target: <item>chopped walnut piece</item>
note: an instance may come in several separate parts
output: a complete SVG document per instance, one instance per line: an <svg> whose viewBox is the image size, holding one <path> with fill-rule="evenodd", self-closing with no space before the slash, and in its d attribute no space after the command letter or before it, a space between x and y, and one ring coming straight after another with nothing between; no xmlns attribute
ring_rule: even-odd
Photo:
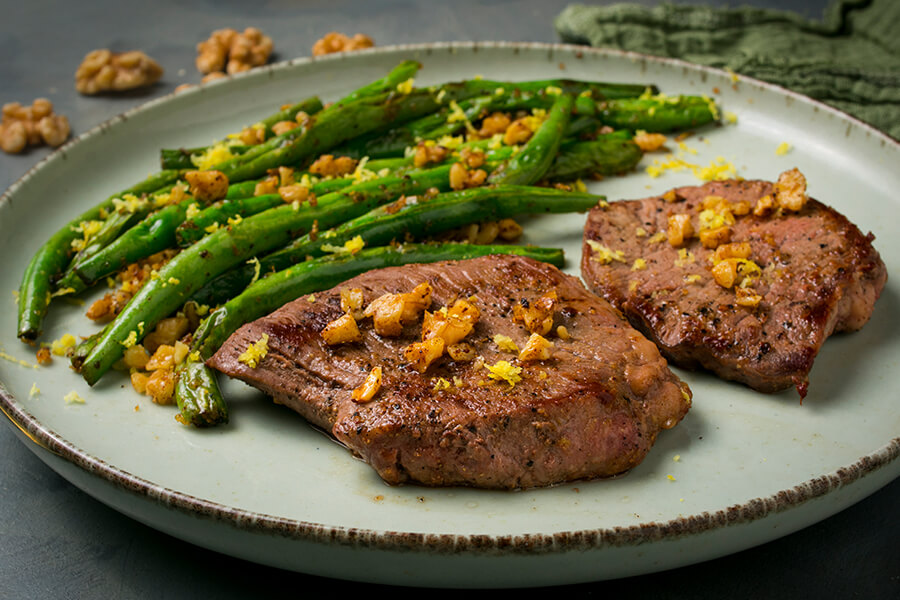
<svg viewBox="0 0 900 600"><path fill-rule="evenodd" d="M335 345L359 341L362 338L356 322L351 313L345 313L344 315L328 323L321 333L321 336L328 345Z"/></svg>
<svg viewBox="0 0 900 600"><path fill-rule="evenodd" d="M352 400L358 403L364 403L372 400L377 393L381 386L382 380L382 367L376 366L368 374L362 385L352 391L351 396Z"/></svg>
<svg viewBox="0 0 900 600"><path fill-rule="evenodd" d="M222 29L214 31L209 39L197 45L198 56L195 63L199 71L206 74L225 71L229 74L241 72L267 63L273 48L273 43L270 37L263 34L258 28L248 27L241 33L233 29Z"/></svg>
<svg viewBox="0 0 900 600"><path fill-rule="evenodd" d="M435 337L443 338L446 346L456 344L466 337L473 329L480 316L480 312L476 306L467 300L457 300L448 310L431 313L425 310L422 331L422 341Z"/></svg>
<svg viewBox="0 0 900 600"><path fill-rule="evenodd" d="M373 318L373 322L376 333L385 336L396 336L401 334L403 325L415 321L422 312L430 306L432 289L430 284L425 282L417 286L412 292L396 294L385 294L374 300L367 306L364 312L364 316Z"/></svg>
<svg viewBox="0 0 900 600"><path fill-rule="evenodd" d="M753 210L753 215L760 217L765 217L771 214L775 209L775 201L772 195L767 195L758 199Z"/></svg>
<svg viewBox="0 0 900 600"><path fill-rule="evenodd" d="M375 46L373 39L368 36L358 33L351 38L341 33L335 32L330 32L314 43L312 50L313 56L319 56L337 52L351 51Z"/></svg>
<svg viewBox="0 0 900 600"><path fill-rule="evenodd" d="M520 352L518 356L519 361L524 362L538 360L546 360L550 358L550 352L554 344L537 333L532 333L525 346Z"/></svg>
<svg viewBox="0 0 900 600"><path fill-rule="evenodd" d="M513 219L509 218L504 218L497 222L499 230L498 236L505 241L513 241L519 238L523 232L523 227Z"/></svg>
<svg viewBox="0 0 900 600"><path fill-rule="evenodd" d="M279 181L279 177L273 175L259 181L254 187L254 196L278 193Z"/></svg>
<svg viewBox="0 0 900 600"><path fill-rule="evenodd" d="M153 372L147 380L145 385L146 393L151 396L153 402L162 405L172 404L174 399L175 377L175 372L171 369L160 369Z"/></svg>
<svg viewBox="0 0 900 600"><path fill-rule="evenodd" d="M667 140L665 135L658 133L639 132L633 138L633 140L643 152L652 152L658 150L663 147Z"/></svg>
<svg viewBox="0 0 900 600"><path fill-rule="evenodd" d="M184 174L185 179L189 185L191 194L198 200L209 203L226 197L229 184L228 177L220 171L214 170L207 171L190 171Z"/></svg>
<svg viewBox="0 0 900 600"><path fill-rule="evenodd" d="M749 214L751 210L751 206L749 202L745 200L741 200L730 204L730 209L731 213L736 216L743 216Z"/></svg>
<svg viewBox="0 0 900 600"><path fill-rule="evenodd" d="M701 230L698 236L703 246L710 249L714 249L721 245L727 243L730 239L731 233L731 228L728 226L723 226L713 229Z"/></svg>
<svg viewBox="0 0 900 600"><path fill-rule="evenodd" d="M500 112L496 112L482 119L481 127L477 134L483 138L488 138L494 135L505 133L511 122L510 117L504 113Z"/></svg>
<svg viewBox="0 0 900 600"><path fill-rule="evenodd" d="M147 393L147 383L150 377L145 373L135 372L130 375L131 383L135 391L140 394L144 394Z"/></svg>
<svg viewBox="0 0 900 600"><path fill-rule="evenodd" d="M142 344L135 344L125 350L123 358L125 365L130 369L135 369L146 370L146 366L152 358Z"/></svg>
<svg viewBox="0 0 900 600"><path fill-rule="evenodd" d="M738 258L745 259L749 258L752 250L750 244L747 242L741 242L737 243L731 243L718 246L713 256L713 261L717 263L718 262L730 258Z"/></svg>
<svg viewBox="0 0 900 600"><path fill-rule="evenodd" d="M511 145L521 144L527 142L532 136L534 132L526 120L527 118L519 119L512 122L506 130L503 139L504 144Z"/></svg>
<svg viewBox="0 0 900 600"><path fill-rule="evenodd" d="M116 54L107 49L98 49L87 54L75 74L75 89L82 94L91 95L107 92L118 92L151 85L157 82L163 74L163 69L158 63L144 53L137 50Z"/></svg>
<svg viewBox="0 0 900 600"><path fill-rule="evenodd" d="M431 163L440 163L445 159L449 152L447 148L428 141L420 141L416 146L414 158L414 167L422 167Z"/></svg>
<svg viewBox="0 0 900 600"><path fill-rule="evenodd" d="M240 133L238 137L243 145L256 145L265 141L266 135L265 127L245 127Z"/></svg>
<svg viewBox="0 0 900 600"><path fill-rule="evenodd" d="M513 321L517 323L522 323L529 332L545 335L552 329L553 319L553 311L558 299L555 289L542 295L537 301L529 303L524 299L513 306Z"/></svg>
<svg viewBox="0 0 900 600"><path fill-rule="evenodd" d="M2 121L0 121L0 147L4 152L12 154L22 152L28 145L39 145L43 143L56 147L65 142L70 133L70 126L67 118L53 113L53 105L48 99L39 98L34 101L30 107L24 107L16 102L4 104L2 111Z"/></svg>
<svg viewBox="0 0 900 600"><path fill-rule="evenodd" d="M477 355L477 353L474 346L467 342L460 342L451 345L446 348L447 353L451 359L457 362L469 362L475 359Z"/></svg>
<svg viewBox="0 0 900 600"><path fill-rule="evenodd" d="M144 338L143 343L147 350L154 353L162 346L170 346L174 348L175 343L188 332L190 324L187 318L182 316L176 316L163 319L159 322L154 330Z"/></svg>
<svg viewBox="0 0 900 600"><path fill-rule="evenodd" d="M272 125L271 130L276 135L280 135L285 133L290 130L295 129L301 126L299 122L293 121L286 121L280 121Z"/></svg>
<svg viewBox="0 0 900 600"><path fill-rule="evenodd" d="M668 217L667 234L667 238L670 244L674 247L681 247L694 233L690 215L685 213L680 214L675 214Z"/></svg>
<svg viewBox="0 0 900 600"><path fill-rule="evenodd" d="M714 280L721 286L727 289L733 287L737 279L737 260L733 259L725 259L715 264L712 270Z"/></svg>
<svg viewBox="0 0 900 600"><path fill-rule="evenodd" d="M483 245L490 244L496 239L500 232L500 228L497 222L490 221L471 225L467 229L467 241L472 244Z"/></svg>
<svg viewBox="0 0 900 600"><path fill-rule="evenodd" d="M458 162L451 166L449 177L449 182L452 189L459 190L478 186L484 183L487 177L487 173L483 169L472 170L468 170L462 163Z"/></svg>
<svg viewBox="0 0 900 600"><path fill-rule="evenodd" d="M749 287L745 288L739 287L735 289L736 297L736 303L741 306L752 308L756 308L762 300L762 296L756 293L756 291Z"/></svg>
<svg viewBox="0 0 900 600"><path fill-rule="evenodd" d="M291 184L293 185L283 186L278 188L278 193L286 203L291 204L295 202L301 203L315 197L310 193L308 188L300 184Z"/></svg>
<svg viewBox="0 0 900 600"><path fill-rule="evenodd" d="M341 308L344 312L352 315L356 319L361 319L363 316L362 306L364 301L363 291L357 287L352 289L341 289Z"/></svg>
<svg viewBox="0 0 900 600"><path fill-rule="evenodd" d="M52 358L51 353L49 348L45 347L42 347L36 351L36 360L38 364L42 365L46 365L52 363Z"/></svg>
<svg viewBox="0 0 900 600"><path fill-rule="evenodd" d="M403 349L404 358L413 368L420 372L425 372L429 366L443 355L445 343L442 337L433 337L423 341L411 344Z"/></svg>
<svg viewBox="0 0 900 600"><path fill-rule="evenodd" d="M678 195L674 189L670 189L661 196L666 203L673 203L683 199Z"/></svg>
<svg viewBox="0 0 900 600"><path fill-rule="evenodd" d="M486 158L484 150L480 148L475 148L465 147L460 150L460 158L468 168L478 168L484 165Z"/></svg>
<svg viewBox="0 0 900 600"><path fill-rule="evenodd" d="M279 179L279 186L287 186L291 185L295 183L294 175L295 169L290 167L279 166L277 170L277 174Z"/></svg>
<svg viewBox="0 0 900 600"><path fill-rule="evenodd" d="M314 175L339 177L352 173L356 168L358 162L354 159L344 156L336 158L333 155L327 154L319 157L309 168L309 172Z"/></svg>
<svg viewBox="0 0 900 600"><path fill-rule="evenodd" d="M805 177L797 168L781 173L775 185L775 201L779 208L794 212L800 211L808 201L808 197L806 193L807 185Z"/></svg>

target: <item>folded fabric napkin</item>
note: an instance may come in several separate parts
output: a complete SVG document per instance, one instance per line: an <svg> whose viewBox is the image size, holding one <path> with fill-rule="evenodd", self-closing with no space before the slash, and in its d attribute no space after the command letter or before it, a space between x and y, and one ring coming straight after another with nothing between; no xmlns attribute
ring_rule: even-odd
<svg viewBox="0 0 900 600"><path fill-rule="evenodd" d="M672 57L719 68L729 68L738 73L780 85L829 104L875 126L900 140L900 0L835 0L828 7L822 21L809 21L792 12L743 7L732 9L664 4L653 8L627 4L600 6L570 5L556 18L555 27L564 41Z"/></svg>

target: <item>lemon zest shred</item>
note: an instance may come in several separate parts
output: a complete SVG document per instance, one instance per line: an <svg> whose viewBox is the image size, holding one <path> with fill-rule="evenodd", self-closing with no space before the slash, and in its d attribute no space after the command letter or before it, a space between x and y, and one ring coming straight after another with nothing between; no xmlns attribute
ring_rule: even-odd
<svg viewBox="0 0 900 600"><path fill-rule="evenodd" d="M489 378L498 381L506 381L509 385L511 389L514 385L522 380L521 374L522 368L513 365L507 361L502 360L492 365L484 364L489 371Z"/></svg>
<svg viewBox="0 0 900 600"><path fill-rule="evenodd" d="M238 358L239 362L246 364L250 368L255 369L259 363L268 353L268 345L269 335L264 333L257 341L249 344L247 348Z"/></svg>

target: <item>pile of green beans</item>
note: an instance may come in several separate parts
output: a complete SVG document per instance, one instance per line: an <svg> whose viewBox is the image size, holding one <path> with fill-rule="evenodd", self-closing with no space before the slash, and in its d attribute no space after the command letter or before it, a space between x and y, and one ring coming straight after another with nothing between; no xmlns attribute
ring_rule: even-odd
<svg viewBox="0 0 900 600"><path fill-rule="evenodd" d="M190 357L177 368L175 394L181 423L204 427L228 421L228 411L212 371L203 363L240 326L301 295L326 289L367 270L393 265L467 258L494 253L518 254L562 265L562 250L521 246L423 243L436 234L474 223L526 214L585 212L603 198L592 194L536 185L540 182L571 181L590 175L621 173L634 168L643 154L632 138L635 131L664 132L694 128L715 121L718 110L708 99L690 96L663 98L653 86L552 80L510 83L477 79L426 88L410 87L420 64L406 60L382 78L325 107L315 96L283 108L252 126L262 133L258 144L249 146L224 140L216 143L229 149L229 158L210 168L228 177L229 187L223 200L205 204L188 195L175 204L164 201L208 148L161 150L162 171L108 198L64 226L40 248L25 271L19 293L18 335L26 343L38 339L52 296L80 292L131 264L166 249L178 250L173 258L138 290L121 312L101 331L85 340L72 355L73 367L93 386L123 356L125 348L191 301L216 307L193 334ZM474 129L472 124L492 112L546 111L545 117L522 147L499 144L496 140L455 141L456 151L437 164L416 168L410 151L420 142L437 143ZM254 194L260 180L281 167L295 168L298 178L318 156L328 153L367 160L365 174L317 180L308 188L315 201L286 204L278 194ZM483 152L484 185L451 191L451 173L466 150ZM86 221L103 221L76 253L71 248ZM359 237L367 247L358 251L343 251L344 244ZM281 121L303 121L278 135L272 128ZM117 201L130 193L142 201L127 203Z"/></svg>

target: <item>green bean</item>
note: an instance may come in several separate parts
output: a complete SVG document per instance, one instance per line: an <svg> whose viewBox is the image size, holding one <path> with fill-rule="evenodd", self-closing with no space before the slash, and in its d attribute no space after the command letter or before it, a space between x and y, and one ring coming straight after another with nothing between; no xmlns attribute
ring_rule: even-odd
<svg viewBox="0 0 900 600"><path fill-rule="evenodd" d="M422 65L418 61L408 60L402 62L391 70L384 78L379 79L356 90L336 103L338 105L354 101L364 97L372 96L395 90L398 85L415 76Z"/></svg>
<svg viewBox="0 0 900 600"><path fill-rule="evenodd" d="M294 121L298 113L304 112L308 115L313 115L321 111L323 107L319 97L311 97L277 112L261 120L258 124L263 128L265 141L271 138L275 135L271 127L280 121ZM192 157L199 156L209 150L210 146L185 149L163 149L160 153L160 160L163 168L195 169L197 168ZM238 145L229 145L229 150L232 154L240 156L253 150L256 146ZM222 143L227 140L223 140L217 143Z"/></svg>
<svg viewBox="0 0 900 600"><path fill-rule="evenodd" d="M704 125L718 120L718 109L711 99L699 96L679 96L665 97L655 96L629 99L611 100L598 106L598 119L603 123L617 129L626 129L665 133L670 131L687 129Z"/></svg>
<svg viewBox="0 0 900 600"><path fill-rule="evenodd" d="M562 93L557 98L549 112L547 118L519 152L499 166L488 178L489 183L497 183L526 185L534 183L541 179L553 163L569 121L571 111L574 104L574 98L570 94Z"/></svg>
<svg viewBox="0 0 900 600"><path fill-rule="evenodd" d="M195 361L192 357L188 357L176 370L176 383L174 395L179 411L175 419L184 424L199 427L207 427L227 423L229 418L228 409L218 385L215 372L201 362Z"/></svg>
<svg viewBox="0 0 900 600"><path fill-rule="evenodd" d="M175 246L176 239L175 235L176 229L184 220L190 206L199 204L192 197L179 203L166 206L148 216L99 252L84 261L75 268L75 272L85 286L89 286L134 262Z"/></svg>
<svg viewBox="0 0 900 600"><path fill-rule="evenodd" d="M193 217L185 218L174 229L174 242L181 247L186 247L194 243L208 233L208 229L226 224L228 220L238 216L242 218L254 215L284 204L284 201L278 193L230 200L205 208Z"/></svg>
<svg viewBox="0 0 900 600"><path fill-rule="evenodd" d="M76 273L76 269L89 259L115 240L124 231L130 228L138 221L147 215L150 210L150 203L144 202L134 209L122 208L114 211L106 218L100 231L88 241L85 247L76 254L63 275L57 283L56 287L61 291L65 290L69 293L76 294L88 288Z"/></svg>
<svg viewBox="0 0 900 600"><path fill-rule="evenodd" d="M110 197L69 222L59 230L37 251L25 271L19 288L18 313L18 337L25 342L32 342L41 335L43 321L51 301L51 290L53 282L66 267L71 259L71 242L80 236L77 230L82 222L94 220L114 208L113 200L127 194L141 195L152 192L164 186L175 182L181 173L176 170L167 170L155 174L143 181Z"/></svg>
<svg viewBox="0 0 900 600"><path fill-rule="evenodd" d="M163 169L183 169L196 170L197 168L192 158L202 155L210 149L210 146L202 147L170 149L165 148L160 150L160 164ZM233 155L242 155L253 147L249 145L228 145L228 151Z"/></svg>
<svg viewBox="0 0 900 600"><path fill-rule="evenodd" d="M214 305L225 302L236 295L252 281L257 270L261 273L276 272L307 259L325 254L323 247L339 247L359 235L367 246L378 246L410 238L418 240L465 225L482 221L496 220L523 214L579 212L592 208L602 197L586 193L575 193L531 186L489 186L439 194L431 198L423 196L410 200L403 200L378 208L329 230L315 235L307 234L299 238L283 249L259 259L259 264L239 266L210 281L193 298L200 303Z"/></svg>
<svg viewBox="0 0 900 600"><path fill-rule="evenodd" d="M643 152L630 137L622 137L621 133L602 135L593 141L563 144L556 159L547 172L545 177L552 181L570 181L596 174L611 175L623 173L635 167L643 156Z"/></svg>
<svg viewBox="0 0 900 600"><path fill-rule="evenodd" d="M379 179L358 184L319 199L317 205L296 209L289 205L277 207L242 220L208 235L176 256L164 266L157 276L146 283L110 325L83 364L81 374L91 386L122 356L125 345L134 342L139 330L151 331L160 320L176 310L210 279L255 255L267 252L312 229L314 225L327 228L359 215L402 194L420 193L432 187L448 189L449 166L417 172L415 177L408 176Z"/></svg>

